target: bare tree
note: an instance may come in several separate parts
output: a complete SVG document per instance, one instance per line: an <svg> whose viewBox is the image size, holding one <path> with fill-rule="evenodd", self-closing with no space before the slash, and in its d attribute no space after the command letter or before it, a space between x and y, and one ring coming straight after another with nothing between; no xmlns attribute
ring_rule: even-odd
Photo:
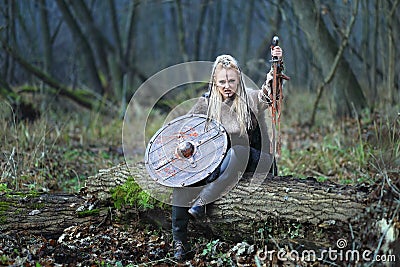
<svg viewBox="0 0 400 267"><path fill-rule="evenodd" d="M53 52L52 47L50 30L48 13L47 6L47 1L45 0L39 0L40 20L41 21L40 26L40 33L41 31L43 49L44 61L43 70L48 73L51 73L52 69Z"/></svg>
<svg viewBox="0 0 400 267"><path fill-rule="evenodd" d="M184 62L188 61L189 60L189 56L186 47L186 32L184 23L182 3L181 0L176 0L177 21L177 30L178 38L179 50L181 54L181 56Z"/></svg>
<svg viewBox="0 0 400 267"><path fill-rule="evenodd" d="M71 12L65 0L55 0L64 18L72 33L79 42L81 46L82 51L82 55L85 59L87 65L86 69L93 88L97 93L104 94L104 89L101 82L96 64L95 56L86 37L82 31L78 23Z"/></svg>
<svg viewBox="0 0 400 267"><path fill-rule="evenodd" d="M85 33L80 39L89 39L86 41L90 47L93 54L94 58L98 64L99 68L104 76L105 84L103 84L103 88L108 95L113 96L109 89L112 82L109 67L107 60L107 50L113 48L106 37L102 33L95 24L94 20L90 11L88 7L85 3L85 1L73 1L69 0L68 3L73 9L76 16L77 22L74 24L79 25L78 21L83 25L81 31ZM78 31L75 26L73 31Z"/></svg>
<svg viewBox="0 0 400 267"><path fill-rule="evenodd" d="M199 21L196 28L195 35L195 39L194 46L195 44L194 55L194 59L197 60L201 57L200 56L201 46L207 46L207 43L202 43L204 34L203 30L206 18L206 15L210 1L211 0L205 0L201 5L201 9L199 19Z"/></svg>
<svg viewBox="0 0 400 267"><path fill-rule="evenodd" d="M16 8L17 3L15 1L11 0L6 0L5 3L6 10L4 13L7 25L7 28L5 32L6 38L6 42L12 45L16 45L16 20L15 16L17 15ZM7 54L6 56L5 54L4 74L3 74L7 81L12 82L14 77L13 78L15 67L15 65L13 59Z"/></svg>
<svg viewBox="0 0 400 267"><path fill-rule="evenodd" d="M193 59L213 60L219 53L231 53L237 58L251 77L259 80L267 68L268 46L273 34L280 34L286 52L285 61L288 73L292 78L292 85L315 91L315 86L328 76L345 36L344 29L349 23L350 16L344 15L343 10L349 11L350 1L335 0L294 1L275 0L263 1L252 1L233 0L229 2L204 0L200 1L175 0L169 1L109 0L105 1L41 0L28 1L0 0L0 38L30 64L66 83L79 84L73 87L89 87L95 92L121 102L123 110L127 99L150 74L172 64ZM352 104L358 109L368 106L364 94L372 100L385 97L395 104L398 91L399 66L395 64L398 56L398 12L399 0L377 1L373 2L363 0L351 34L329 85L333 88L338 115L348 115L353 111ZM10 55L3 50L1 54L1 77L3 88L11 88L17 84L37 82L37 76L20 67ZM330 7L325 16L319 12L325 6ZM384 94L377 91L382 86L389 91Z"/></svg>
<svg viewBox="0 0 400 267"><path fill-rule="evenodd" d="M387 10L388 13L387 18L387 45L388 57L387 55L388 60L387 69L388 67L387 74L388 72L387 79L387 87L389 91L388 97L390 103L394 105L399 99L396 93L395 82L395 71L396 53L395 46L396 46L394 34L394 15L396 10L399 5L400 0L395 0L393 3L387 2L388 5Z"/></svg>
<svg viewBox="0 0 400 267"><path fill-rule="evenodd" d="M331 35L322 20L319 18L320 6L315 3L315 1L295 1L291 3L294 11L299 20L299 25L305 34L309 45L322 70L323 75L327 76L330 71L330 67L334 62L335 55L339 49L337 43ZM334 98L336 106L336 116L352 115L353 105L358 111L367 106L366 99L355 74L346 59L342 57L335 72L334 87Z"/></svg>
<svg viewBox="0 0 400 267"><path fill-rule="evenodd" d="M314 103L312 114L309 123L311 124L309 125L314 125L315 121L316 111L318 106L319 100L320 100L325 86L331 82L338 67L341 58L346 47L347 46L349 37L355 22L355 19L357 15L358 11L358 0L356 0L354 10L348 26L344 34L342 42L339 48L329 71L321 84L317 89L317 97Z"/></svg>

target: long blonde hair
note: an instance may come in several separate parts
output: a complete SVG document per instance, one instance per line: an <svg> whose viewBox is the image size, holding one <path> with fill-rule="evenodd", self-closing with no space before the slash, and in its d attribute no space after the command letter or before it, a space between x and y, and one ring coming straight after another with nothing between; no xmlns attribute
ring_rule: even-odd
<svg viewBox="0 0 400 267"><path fill-rule="evenodd" d="M240 69L238 63L235 58L230 55L221 55L216 58L213 67L209 87L209 97L208 106L207 117L221 122L221 107L223 102L223 98L217 87L215 80L216 71L219 71L223 69L233 69L237 71L240 80L238 86L233 103L231 107L231 112L236 112L240 129L240 136L246 135L248 130L252 128L251 112L248 103L248 98L246 92L242 74Z"/></svg>

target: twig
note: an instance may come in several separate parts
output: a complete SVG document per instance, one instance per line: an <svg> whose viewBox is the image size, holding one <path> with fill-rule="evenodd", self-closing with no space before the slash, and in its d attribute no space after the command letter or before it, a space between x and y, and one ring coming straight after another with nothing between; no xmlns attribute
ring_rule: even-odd
<svg viewBox="0 0 400 267"><path fill-rule="evenodd" d="M102 220L97 226L96 228L98 228L102 226L106 221L109 216L110 216L110 220L112 223L112 211L110 206L106 215Z"/></svg>
<svg viewBox="0 0 400 267"><path fill-rule="evenodd" d="M275 239L270 235L269 236L269 237L279 250L281 249L281 248Z"/></svg>
<svg viewBox="0 0 400 267"><path fill-rule="evenodd" d="M399 200L395 211L392 217L388 223L388 224L385 230L382 234L379 240L379 242L377 247L375 250L373 259L369 265L367 266L371 266L377 261L375 260L380 249L382 245L383 241L386 236L387 233L392 226L393 228L393 221L397 215L398 212L400 208L400 202Z"/></svg>
<svg viewBox="0 0 400 267"><path fill-rule="evenodd" d="M388 185L392 190L399 198L400 200L400 190L393 184L392 184L391 180L388 175L387 172L388 171L385 171L384 176L385 179Z"/></svg>

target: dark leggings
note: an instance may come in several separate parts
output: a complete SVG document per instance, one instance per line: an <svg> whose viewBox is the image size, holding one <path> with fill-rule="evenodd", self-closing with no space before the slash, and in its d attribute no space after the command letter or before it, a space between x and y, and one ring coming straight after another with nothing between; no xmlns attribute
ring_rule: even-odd
<svg viewBox="0 0 400 267"><path fill-rule="evenodd" d="M267 172L271 170L272 155L259 151L253 148L250 148L242 146L235 146L230 148L218 171L217 180L210 182L214 179L209 179L209 183L202 187L198 194L189 197L180 195L181 190L179 188L175 190L173 198L180 198L184 197L188 199L194 199L199 196L201 198L207 203L213 202L222 196L234 187L239 180L241 172ZM187 242L187 228L190 217L187 206L174 206L172 208L172 230L174 240L178 240L183 242ZM248 157L247 164L246 161L247 156Z"/></svg>

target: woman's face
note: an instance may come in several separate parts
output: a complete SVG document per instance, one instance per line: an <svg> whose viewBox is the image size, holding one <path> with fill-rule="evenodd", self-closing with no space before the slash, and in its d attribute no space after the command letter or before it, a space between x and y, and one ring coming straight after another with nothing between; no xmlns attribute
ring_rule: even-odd
<svg viewBox="0 0 400 267"><path fill-rule="evenodd" d="M232 68L227 69L223 68L218 71L216 71L215 80L216 78L216 83L218 90L222 96L224 101L225 100L235 96L239 83L239 76L237 70L236 70Z"/></svg>

